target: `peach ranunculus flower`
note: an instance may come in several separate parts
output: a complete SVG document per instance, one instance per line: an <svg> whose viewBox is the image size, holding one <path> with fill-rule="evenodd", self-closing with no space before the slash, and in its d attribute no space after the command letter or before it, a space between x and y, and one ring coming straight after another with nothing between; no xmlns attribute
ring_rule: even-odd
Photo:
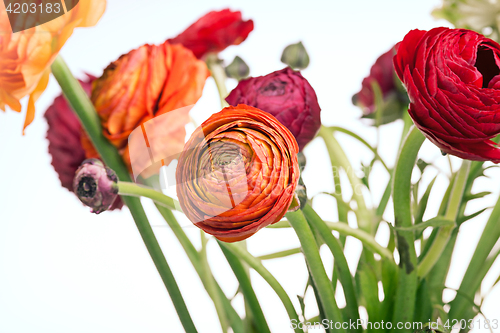
<svg viewBox="0 0 500 333"><path fill-rule="evenodd" d="M35 103L47 86L50 72L50 66L57 56L62 47L73 32L74 28L92 26L96 24L104 12L106 5L106 0L81 0L72 10L61 16L41 25L15 33L13 33L6 10L4 2L0 0L0 109L5 111L7 106L14 111L21 112L21 99L29 95L28 107L24 125L24 129L33 121L35 112ZM18 26L21 20L25 20L29 24L26 16L19 15L12 24Z"/></svg>
<svg viewBox="0 0 500 333"><path fill-rule="evenodd" d="M129 144L129 136L137 128L147 132L144 137L155 156L162 155L156 163L167 165L174 155L182 151L186 134L184 126L189 122L188 106L195 104L201 96L206 80L210 74L205 63L197 59L190 50L179 44L171 45L168 41L159 45L144 45L125 54L108 66L101 77L93 82L91 99L101 120L104 135L118 149L130 171L137 169L143 170L150 166L154 167L142 175L146 177L155 172L157 165L151 165L149 159L143 160L142 150L145 146ZM87 158L100 157L86 134L82 132L82 142ZM155 130L149 132L148 126L154 124Z"/></svg>

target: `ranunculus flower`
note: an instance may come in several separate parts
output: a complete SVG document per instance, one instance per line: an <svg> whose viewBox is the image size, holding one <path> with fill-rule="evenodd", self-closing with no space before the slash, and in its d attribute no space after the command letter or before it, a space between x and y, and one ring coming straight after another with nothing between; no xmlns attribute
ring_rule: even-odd
<svg viewBox="0 0 500 333"><path fill-rule="evenodd" d="M290 206L299 178L299 168L297 158L298 146L292 134L274 117L268 113L246 105L239 105L235 107L228 107L213 115L197 129L186 144L179 160L176 171L177 194L183 211L194 224L206 232L225 242L233 242L246 239L261 229L280 220Z"/></svg>
<svg viewBox="0 0 500 333"><path fill-rule="evenodd" d="M409 113L415 124L424 134L431 141L444 152L466 159L482 161L490 160L496 163L500 162L500 150L491 139L500 133L500 120L499 116L500 100L500 45L494 41L470 30L441 28L436 28L429 31L413 30L409 32L401 43L394 61L395 70L407 89L410 100Z"/></svg>
<svg viewBox="0 0 500 333"><path fill-rule="evenodd" d="M28 106L24 125L24 129L33 121L35 112L35 103L47 86L50 72L50 66L55 59L64 44L76 27L87 27L95 25L105 10L106 0L80 0L78 5L69 12L51 21L36 27L16 33L12 33L11 27L3 1L0 1L0 109L5 111L6 106L15 111L20 112L21 108L20 100L24 97L29 95ZM24 15L19 15L13 25L19 26L26 22L16 22L27 19Z"/></svg>
<svg viewBox="0 0 500 333"><path fill-rule="evenodd" d="M363 79L361 90L352 97L353 103L362 109L364 117L371 118L376 118L374 114L376 110L375 99L375 95L372 84L376 83L380 89L383 99L381 122L382 124L390 122L400 118L405 108L408 104L408 98L394 70L393 63L393 57L396 53L398 45L397 44L377 59L371 68L369 76Z"/></svg>
<svg viewBox="0 0 500 333"><path fill-rule="evenodd" d="M98 159L86 159L76 172L73 183L73 189L78 198L86 205L91 207L91 213L99 214L109 209L118 196L118 179L116 173L111 169L107 167Z"/></svg>
<svg viewBox="0 0 500 333"><path fill-rule="evenodd" d="M309 83L301 74L288 67L281 70L259 77L253 77L240 81L238 85L229 95L225 100L231 105L244 104L252 106L267 112L274 116L284 125L290 130L295 137L301 150L315 137L321 125L320 113L321 109L318 103L316 93Z"/></svg>
<svg viewBox="0 0 500 333"><path fill-rule="evenodd" d="M73 181L77 170L86 158L85 152L80 141L82 127L78 118L64 97L61 95L56 97L53 103L47 110L44 116L48 122L47 138L49 142L48 151L52 158L52 164L59 177L62 186L73 193ZM80 82L84 90L90 95L91 89L91 82L96 78L89 75L87 80ZM118 209L122 207L123 203L121 199L117 198L110 209Z"/></svg>
<svg viewBox="0 0 500 333"><path fill-rule="evenodd" d="M169 40L170 44L181 44L192 51L197 58L201 58L208 53L213 52L217 53L232 45L237 45L245 40L254 27L252 20L244 21L243 22L241 12L237 11L233 12L229 9L225 9L220 11L212 11L206 14L176 37Z"/></svg>
<svg viewBox="0 0 500 333"><path fill-rule="evenodd" d="M101 78L94 81L91 99L101 120L104 134L123 156L125 162L132 171L128 147L128 136L137 127L155 117L180 108L195 104L202 94L203 88L209 72L204 62L195 58L192 52L181 45L172 45L166 42L160 45L144 45L122 56L106 68ZM176 133L175 137L170 136L164 139L172 149L171 153L178 153L182 148L186 134L184 128L185 123L190 122L187 116L186 121ZM82 143L88 158L99 157L87 136L83 132Z"/></svg>

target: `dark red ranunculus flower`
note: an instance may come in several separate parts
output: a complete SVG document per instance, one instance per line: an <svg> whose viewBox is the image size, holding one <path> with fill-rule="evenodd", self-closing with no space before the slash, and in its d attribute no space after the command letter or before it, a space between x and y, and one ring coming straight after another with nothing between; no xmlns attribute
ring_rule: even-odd
<svg viewBox="0 0 500 333"><path fill-rule="evenodd" d="M63 95L56 97L53 103L47 110L44 116L48 122L47 138L49 142L48 150L52 158L52 164L59 177L62 186L73 193L73 181L75 173L82 163L86 158L85 153L80 140L81 134L81 124L78 118L67 102ZM97 79L89 74L87 80L80 82L86 93L90 95L92 81ZM122 207L123 203L120 198L117 198L110 209L118 209Z"/></svg>
<svg viewBox="0 0 500 333"><path fill-rule="evenodd" d="M380 56L371 67L369 75L363 79L361 90L353 96L353 103L362 109L364 117L371 118L375 118L376 107L375 102L375 95L372 84L376 83L380 89L384 102L381 118L381 123L387 123L395 120L401 117L403 111L408 104L408 98L394 70L393 63L393 58L396 53L399 43Z"/></svg>
<svg viewBox="0 0 500 333"><path fill-rule="evenodd" d="M241 12L237 11L233 12L229 9L225 9L220 11L212 11L206 14L176 37L168 40L172 44L181 44L192 51L196 57L200 59L209 52L219 52L232 45L237 45L245 40L254 27L252 20L244 21L243 22Z"/></svg>
<svg viewBox="0 0 500 333"><path fill-rule="evenodd" d="M491 139L500 133L500 44L473 31L461 29L436 28L429 31L413 30L408 33L400 44L397 54L394 58L394 66L397 74L407 89L410 100L409 113L415 124L424 134L431 141L444 152L466 159L482 161L490 160L496 163L500 162L500 150Z"/></svg>
<svg viewBox="0 0 500 333"><path fill-rule="evenodd" d="M297 140L300 150L315 137L321 125L320 113L321 109L318 103L316 93L310 84L301 74L288 67L281 70L259 77L253 77L240 81L238 85L229 95L225 100L231 105L245 104L258 108L271 114L290 130Z"/></svg>

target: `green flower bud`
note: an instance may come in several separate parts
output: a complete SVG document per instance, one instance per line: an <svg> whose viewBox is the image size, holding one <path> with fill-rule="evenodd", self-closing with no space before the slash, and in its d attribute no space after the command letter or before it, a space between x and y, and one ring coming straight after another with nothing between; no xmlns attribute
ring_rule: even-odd
<svg viewBox="0 0 500 333"><path fill-rule="evenodd" d="M226 74L229 78L233 78L238 80L238 81L245 78L249 76L250 69L243 59L238 56L236 56L232 62L232 63L228 65L225 69Z"/></svg>
<svg viewBox="0 0 500 333"><path fill-rule="evenodd" d="M309 61L309 56L302 42L297 43L289 45L284 50L281 59L281 61L292 68L301 70L307 68L309 64L310 60Z"/></svg>

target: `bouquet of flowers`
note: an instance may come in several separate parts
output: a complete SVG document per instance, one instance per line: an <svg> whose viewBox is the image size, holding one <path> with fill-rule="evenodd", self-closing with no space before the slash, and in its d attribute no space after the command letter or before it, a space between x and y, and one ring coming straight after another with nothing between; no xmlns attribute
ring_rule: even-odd
<svg viewBox="0 0 500 333"><path fill-rule="evenodd" d="M271 333L271 329L249 273L257 272L275 293L289 317L287 331L305 332L316 327L328 332L469 332L476 328L497 331L500 319L483 316L481 285L500 254L500 198L493 208L472 209L471 201L479 201L491 192L477 192L474 185L500 162L500 51L498 23L500 4L486 0L447 0L432 14L446 19L456 27L412 30L377 59L352 101L364 113L359 126L369 126L381 134L394 121L402 124L397 157L389 163L379 147L355 132L339 126L324 126L321 121L321 108L314 88L300 71L308 67L311 58L302 42L286 46L280 58L285 67L262 76L249 77L250 68L240 56L228 63L218 54L226 48L243 43L255 26L238 11L227 9L208 12L176 37L166 39L163 43L138 46L109 64L99 77L89 75L77 81L59 53L75 28L95 25L106 9L106 0L56 1L48 13L48 2L8 1L0 3L0 109L21 112L21 99L28 97L24 129L34 120L36 101L46 88L51 73L63 91L46 111L48 150L62 186L72 192L96 215L111 210L128 210L173 303L180 323L186 332L198 332L193 320L197 313L189 310L146 214L141 198L150 199L178 240L212 303L221 325L209 331ZM336 221L325 221L313 206L317 196L308 194L303 172L317 167L307 162L306 146L317 137L326 148L335 191L321 194L331 199ZM488 220L458 289L448 288L446 284L461 227L475 218ZM300 253L306 264L308 280L303 295L290 295L263 262ZM244 300L244 315L236 311L234 296L226 294L211 270L207 243L217 243L239 284L236 294ZM248 250L246 240L265 228L274 228L278 239L294 232L301 247L257 257ZM208 77L216 82L221 106L198 125L190 114L202 95ZM373 154L369 165L362 165L363 175L355 173L344 147L337 141L338 134L348 136ZM447 172L418 157L425 139L438 148L446 160L451 156L462 165ZM428 206L438 175L447 178L447 188L439 199L437 215L429 216ZM201 230L201 246L197 248L179 220L180 216ZM345 242L352 237L362 243L360 259L352 265ZM320 250L334 257L333 273L329 271ZM374 190L372 180L381 173L389 180ZM317 307L317 316L307 317L305 308ZM446 291L454 292L451 299L442 297ZM381 242L377 234L385 234L388 242ZM234 88L230 91L225 87L229 79ZM372 192L384 193L375 200Z"/></svg>

